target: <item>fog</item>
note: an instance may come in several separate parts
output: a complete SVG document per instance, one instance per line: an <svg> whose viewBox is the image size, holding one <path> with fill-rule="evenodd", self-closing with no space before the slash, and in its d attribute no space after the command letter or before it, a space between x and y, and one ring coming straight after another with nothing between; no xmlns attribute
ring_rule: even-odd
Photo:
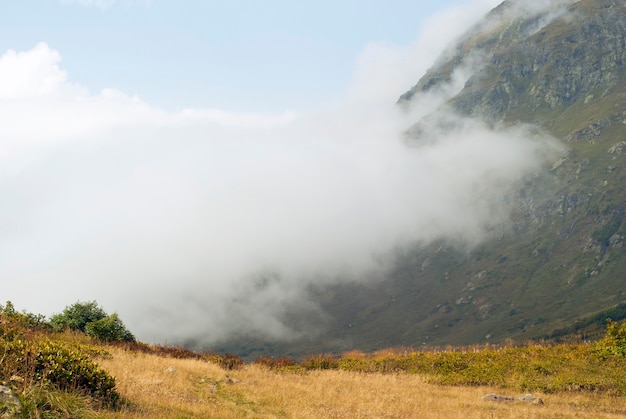
<svg viewBox="0 0 626 419"><path fill-rule="evenodd" d="M215 109L188 109L168 113L111 88L94 95L69 78L61 65L61 53L42 43L27 51L7 51L0 59L0 227L0 273L3 295L21 309L49 315L78 300L96 300L109 312L117 311L128 326L142 341L178 343L191 339L209 345L240 334L278 339L300 337L300 332L290 327L285 317L304 312L322 328L325 315L309 298L308 287L348 281L373 281L383 279L392 249L447 238L469 247L488 237L490 231L509 218L506 203L523 179L540 171L563 151L558 142L527 127L492 128L451 114L457 128L442 132L432 125L427 132L428 141L408 145L404 132L456 92L478 67L469 62L447 89L414 104L409 112L394 105L399 95L410 88L434 61L442 49L495 3L483 0L445 12L426 24L418 40L407 48L375 44L364 50L357 63L353 81L342 98L308 113L244 114Z"/></svg>

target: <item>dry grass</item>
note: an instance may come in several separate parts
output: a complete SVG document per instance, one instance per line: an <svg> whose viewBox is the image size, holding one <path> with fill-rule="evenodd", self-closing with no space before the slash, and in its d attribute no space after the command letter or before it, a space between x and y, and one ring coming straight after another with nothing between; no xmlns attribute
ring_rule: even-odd
<svg viewBox="0 0 626 419"><path fill-rule="evenodd" d="M122 411L103 413L105 418L382 418L623 418L626 414L626 399L599 394L583 393L535 394L545 401L544 407L520 402L500 404L481 400L484 394L494 392L511 395L515 392L485 387L450 387L430 384L421 376L401 373L395 374L360 373L334 370L299 372L276 372L257 365L248 365L237 371L225 371L215 364L198 360L165 358L154 355L111 349L112 358L99 361L101 365L116 377L118 390L129 403Z"/></svg>

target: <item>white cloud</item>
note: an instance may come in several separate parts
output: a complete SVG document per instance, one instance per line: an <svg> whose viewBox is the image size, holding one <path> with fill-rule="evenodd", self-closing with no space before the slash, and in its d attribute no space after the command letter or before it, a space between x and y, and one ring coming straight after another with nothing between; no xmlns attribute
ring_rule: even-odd
<svg viewBox="0 0 626 419"><path fill-rule="evenodd" d="M0 193L4 198L0 210L0 277L13 279L2 288L17 306L50 314L79 299L97 299L107 310L116 310L141 339L175 342L192 337L210 343L237 333L254 333L283 338L297 334L285 322L285 314L304 309L314 320L323 315L305 298L308 284L368 278L391 247L446 237L472 244L484 238L488 229L507 219L506 207L501 204L522 177L535 172L560 149L550 139L533 136L524 128L492 131L478 122L460 121L458 129L419 147L406 147L401 133L414 122L414 116L397 111L384 90L400 88L394 98L407 88L384 83L387 67L377 67L365 52L365 65L346 102L310 114L237 114L221 110L193 109L168 113L112 89L94 95L70 83L59 66L60 55L42 44L29 51L8 54L12 59L0 61L0 70L19 79L18 68L31 75L28 83L0 99ZM377 46L372 56L390 56L389 62L425 68L419 54L404 58L400 52ZM369 90L368 79L380 84L376 89ZM410 70L394 69L408 78Z"/></svg>
<svg viewBox="0 0 626 419"><path fill-rule="evenodd" d="M432 16L422 25L422 29L416 41L409 46L396 46L383 43L375 43L367 46L358 58L355 72L349 92L356 100L369 99L385 99L395 103L399 94L407 90L424 74L441 53L448 46L464 33L470 25L477 21L486 11L500 3L500 0L475 0L446 10L436 15Z"/></svg>
<svg viewBox="0 0 626 419"><path fill-rule="evenodd" d="M58 93L65 84L66 80L66 72L59 68L61 57L58 52L50 49L46 43L40 43L31 50L23 52L18 52L11 50L4 53L0 58L0 100L28 98L33 97L51 96Z"/></svg>

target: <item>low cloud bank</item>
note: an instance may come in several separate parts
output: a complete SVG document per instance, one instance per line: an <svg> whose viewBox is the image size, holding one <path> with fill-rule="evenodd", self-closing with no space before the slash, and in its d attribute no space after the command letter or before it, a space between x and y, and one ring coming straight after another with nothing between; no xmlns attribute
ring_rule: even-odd
<svg viewBox="0 0 626 419"><path fill-rule="evenodd" d="M216 110L190 109L175 113L163 112L113 89L94 96L69 81L60 66L60 54L42 43L30 51L6 53L0 60L0 75L25 78L22 90L0 84L0 192L4 198L0 210L0 276L4 278L3 291L19 307L50 314L77 300L97 299L108 311L118 311L131 330L143 341L176 343L189 340L209 344L241 334L287 339L300 336L284 318L303 314L321 325L325 315L306 297L309 285L361 280L384 275L386 256L394 247L446 238L470 245L482 241L493 227L507 220L506 200L524 178L535 173L562 151L557 142L526 127L490 129L481 123L453 116L455 129L442 131L433 126L424 134L431 140L408 146L403 135L419 115L427 114L443 97L416 104L408 114L392 105L401 91L387 90L406 76L406 90L434 59L434 53L423 53L425 62L415 55L424 40L403 52L378 46L365 51L346 100L310 114L239 114ZM376 64L381 56L391 64L405 63L404 68L392 67L392 79Z"/></svg>

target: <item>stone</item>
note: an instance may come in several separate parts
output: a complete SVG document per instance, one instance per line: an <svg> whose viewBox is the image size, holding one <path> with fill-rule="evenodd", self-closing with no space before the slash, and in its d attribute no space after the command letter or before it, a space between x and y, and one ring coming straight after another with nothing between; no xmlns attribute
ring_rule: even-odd
<svg viewBox="0 0 626 419"><path fill-rule="evenodd" d="M493 393L485 394L482 399L485 401L489 401L496 402L500 403L505 402L513 403L518 401L538 405L545 405L542 399L531 394L525 394L517 396L517 397L501 395Z"/></svg>
<svg viewBox="0 0 626 419"><path fill-rule="evenodd" d="M239 382L239 380L229 377L231 376L226 375L225 378L225 383L228 384L234 384Z"/></svg>
<svg viewBox="0 0 626 419"><path fill-rule="evenodd" d="M472 300L472 296L465 296L460 298L456 301L456 305L465 305L470 304Z"/></svg>
<svg viewBox="0 0 626 419"><path fill-rule="evenodd" d="M614 234L610 237L609 242L610 247L612 247L617 248L622 247L623 239L624 239L623 236L622 236L618 234Z"/></svg>
<svg viewBox="0 0 626 419"><path fill-rule="evenodd" d="M626 148L626 141L621 141L617 143L612 145L608 150L608 154L622 154L624 149Z"/></svg>
<svg viewBox="0 0 626 419"><path fill-rule="evenodd" d="M21 406L18 398L12 390L8 387L4 386L0 386L0 418L11 418L18 417L21 409Z"/></svg>
<svg viewBox="0 0 626 419"><path fill-rule="evenodd" d="M485 395L482 399L486 401L501 402L514 402L515 398L510 396L506 396L493 393L490 393Z"/></svg>
<svg viewBox="0 0 626 419"><path fill-rule="evenodd" d="M533 404L540 405L544 405L544 403L542 399L538 397L535 397L531 394L525 394L517 396L517 400Z"/></svg>

